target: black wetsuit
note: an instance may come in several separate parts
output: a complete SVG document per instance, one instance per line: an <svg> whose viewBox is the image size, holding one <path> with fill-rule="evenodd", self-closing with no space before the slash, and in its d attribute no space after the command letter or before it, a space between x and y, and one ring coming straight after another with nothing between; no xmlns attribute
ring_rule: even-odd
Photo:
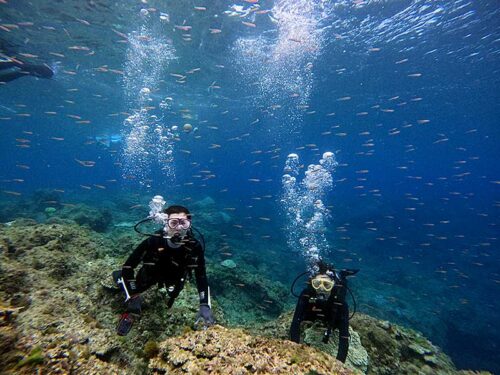
<svg viewBox="0 0 500 375"><path fill-rule="evenodd" d="M203 246L193 237L187 236L180 247L176 248L170 247L166 239L160 235L149 237L139 245L124 263L121 274L131 296L141 293L156 284L160 287L166 286L170 296L169 308L182 289L187 276L193 269L201 304L207 304L209 297ZM128 311L137 313L136 304L128 305ZM135 276L134 270L142 260L142 266Z"/></svg>
<svg viewBox="0 0 500 375"><path fill-rule="evenodd" d="M5 72L0 73L0 83L6 83L16 79L22 77L29 75L41 78L51 78L54 73L51 68L44 64L40 65L34 64L24 63L17 60L0 60L0 72L3 71Z"/></svg>
<svg viewBox="0 0 500 375"><path fill-rule="evenodd" d="M328 299L325 302L317 298L317 293L310 285L303 290L297 303L290 330L290 337L292 341L300 343L300 326L303 321L320 321L325 323L327 329L323 341L327 343L331 330L339 329L339 347L337 355L338 360L345 362L347 356L349 345L349 310L347 302L345 300L346 290L345 279L341 278L335 277L335 285Z"/></svg>

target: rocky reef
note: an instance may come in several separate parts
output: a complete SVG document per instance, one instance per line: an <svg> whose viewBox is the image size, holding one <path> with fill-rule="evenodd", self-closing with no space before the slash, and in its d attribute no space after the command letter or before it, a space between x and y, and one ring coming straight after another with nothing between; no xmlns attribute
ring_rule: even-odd
<svg viewBox="0 0 500 375"><path fill-rule="evenodd" d="M346 366L335 360L337 339L333 334L329 344L321 344L318 335L322 333L321 328L311 327L305 330L304 344L298 345L287 340L291 316L290 306L284 303L288 290L284 285L240 268L228 268L208 259L208 273L214 292L213 310L219 324L233 328L218 326L195 332L193 325L198 308L196 288L189 282L172 309L167 310L163 293L155 288L144 294L144 315L126 338L116 336L115 329L117 319L123 308L123 296L102 286L112 270L119 268L127 254L141 238L125 235L119 243L110 235L93 230L91 225L80 225L73 219L57 217L56 213L43 224L31 219L19 219L0 226L0 374L64 374L142 374L146 373L235 374L255 373L340 374L362 373L373 374L458 374L449 358L418 333L362 314L357 314L351 323L351 348ZM246 318L238 320L235 315L248 311ZM238 322L246 331L236 327Z"/></svg>
<svg viewBox="0 0 500 375"><path fill-rule="evenodd" d="M223 309L225 318L229 324L250 327L278 317L283 311L285 307L284 302L288 296L288 292L283 284L269 280L263 277L256 272L250 272L251 267L245 267L245 269L231 269L218 264L213 264L208 269L208 275L211 282L211 290L214 297ZM237 305L233 301L238 301Z"/></svg>
<svg viewBox="0 0 500 375"><path fill-rule="evenodd" d="M354 372L348 369L329 355L308 346L296 344L291 342L249 335L240 329L229 329L219 326L215 326L207 330L194 332L187 334L180 338L170 338L160 344L158 355L150 361L149 366L154 374L249 374L253 373L266 374L353 374Z"/></svg>
<svg viewBox="0 0 500 375"><path fill-rule="evenodd" d="M346 362L346 366L369 375L410 374L430 375L435 374L475 374L475 372L457 370L450 358L437 347L416 331L393 324L387 321L379 320L362 313L356 313L350 323L349 353ZM303 327L302 338L303 342L335 357L338 349L338 332L333 332L327 345L322 342L324 327L316 325L306 325ZM291 323L293 312L288 311L275 320L261 326L256 326L251 330L253 334L276 338L287 339L289 335L288 331Z"/></svg>

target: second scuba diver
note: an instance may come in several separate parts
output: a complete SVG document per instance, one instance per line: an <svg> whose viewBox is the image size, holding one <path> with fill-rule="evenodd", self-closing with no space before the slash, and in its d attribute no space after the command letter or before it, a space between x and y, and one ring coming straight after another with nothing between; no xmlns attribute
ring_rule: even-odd
<svg viewBox="0 0 500 375"><path fill-rule="evenodd" d="M290 340L299 343L301 335L300 331L302 322L307 321L319 321L325 324L326 328L323 339L324 344L328 342L332 330L339 329L339 345L336 359L344 363L348 355L349 341L349 308L346 300L347 282L346 278L357 273L359 270L346 270L336 271L332 267L321 261L318 265L318 271L309 279L307 287L300 294L296 307L290 329Z"/></svg>
<svg viewBox="0 0 500 375"><path fill-rule="evenodd" d="M54 71L46 64L32 64L23 62L18 59L15 59L7 57L4 54L0 53L0 83L6 83L22 77L29 76L33 76L39 78L44 78L49 79L54 75Z"/></svg>
<svg viewBox="0 0 500 375"><path fill-rule="evenodd" d="M161 196L155 196L150 206L157 204L156 212L150 213L150 217L155 216L164 225L163 229L151 235L141 243L137 247L124 263L122 270L113 272L113 280L122 287L126 297L126 311L121 315L117 330L118 335L126 335L130 330L134 321L139 318L141 311L141 293L156 284L160 287L165 287L169 296L166 308L170 308L181 291L188 276L193 270L199 295L199 311L196 323L202 321L205 326L215 324L211 309L209 289L206 273L204 253L204 246L193 236L191 222L191 215L187 208L180 206L172 206L158 211L158 203L161 207L166 203ZM142 266L136 274L134 270L142 261Z"/></svg>

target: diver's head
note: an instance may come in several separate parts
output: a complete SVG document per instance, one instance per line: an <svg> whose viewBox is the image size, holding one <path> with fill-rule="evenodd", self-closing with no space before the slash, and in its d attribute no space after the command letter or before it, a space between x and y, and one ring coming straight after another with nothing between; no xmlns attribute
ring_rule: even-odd
<svg viewBox="0 0 500 375"><path fill-rule="evenodd" d="M317 294L316 298L323 300L327 300L330 296L332 291L335 284L334 278L326 273L319 273L310 280L311 286Z"/></svg>
<svg viewBox="0 0 500 375"><path fill-rule="evenodd" d="M172 243L176 244L180 244L187 234L187 233L191 226L191 215L188 209L182 206L174 205L167 208L162 212L168 215L164 229L166 236Z"/></svg>
<svg viewBox="0 0 500 375"><path fill-rule="evenodd" d="M335 272L333 266L327 263L323 259L319 259L316 265L315 270L316 271L310 280L310 284L316 293L318 299L323 300L327 300L330 296L333 289L335 285Z"/></svg>

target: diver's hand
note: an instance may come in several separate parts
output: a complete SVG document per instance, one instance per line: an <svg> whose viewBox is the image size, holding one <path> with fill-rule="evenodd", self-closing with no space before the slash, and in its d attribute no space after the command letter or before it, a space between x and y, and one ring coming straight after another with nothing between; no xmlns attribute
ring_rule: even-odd
<svg viewBox="0 0 500 375"><path fill-rule="evenodd" d="M206 304L201 304L199 310L197 317L197 318L194 324L196 328L200 322L200 320L203 324L204 329L214 324L215 322L211 308Z"/></svg>

